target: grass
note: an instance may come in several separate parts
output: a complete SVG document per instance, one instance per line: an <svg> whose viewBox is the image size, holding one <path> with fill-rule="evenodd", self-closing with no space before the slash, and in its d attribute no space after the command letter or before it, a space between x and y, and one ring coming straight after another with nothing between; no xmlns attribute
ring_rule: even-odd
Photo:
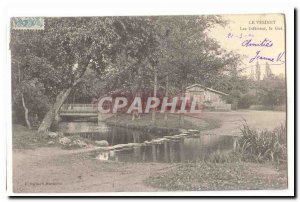
<svg viewBox="0 0 300 202"><path fill-rule="evenodd" d="M275 163L276 165L283 164L287 163L287 158L286 129L284 125L283 125L271 131L264 130L260 131L249 127L246 121L241 129L241 136L236 139L235 141L233 150L224 153L218 150L212 153L206 160L206 161L214 163L237 162L242 162L240 161L249 162L265 163L268 162Z"/></svg>
<svg viewBox="0 0 300 202"><path fill-rule="evenodd" d="M218 190L245 190L278 189L287 189L287 179L286 172L275 170L268 165L263 164L247 163L242 162L214 164L202 162L196 162L198 163L180 164L170 171L154 175L145 180L145 184L158 188L165 189L171 191L192 191L211 190L209 191Z"/></svg>
<svg viewBox="0 0 300 202"><path fill-rule="evenodd" d="M205 160L206 161L212 163L228 163L237 162L241 162L241 155L237 152L234 151L222 152L219 150L217 150L209 155Z"/></svg>
<svg viewBox="0 0 300 202"><path fill-rule="evenodd" d="M138 119L132 120L132 119L131 115L125 114L120 114L116 117L112 117L106 120L110 122L115 122L120 124L124 124L140 126L149 126L162 127L173 128L192 129L201 129L200 127L195 124L187 120L185 120L183 125L180 125L179 116L173 115L168 115L168 119L164 121L164 114L157 113L156 116L156 120L155 124L152 120L152 118L151 114L142 114L140 118Z"/></svg>
<svg viewBox="0 0 300 202"><path fill-rule="evenodd" d="M287 159L287 142L286 129L285 125L280 125L282 126L270 131L264 130L260 131L250 128L247 123L244 123L241 131L242 137L238 138L235 144L235 151L241 155L243 161L260 162L258 163L266 162L270 161L278 164L283 162L284 164Z"/></svg>
<svg viewBox="0 0 300 202"><path fill-rule="evenodd" d="M174 168L165 172L155 173L144 181L145 184L154 187L172 191L176 191L180 190L187 191L212 190L242 190L265 189L283 189L287 188L287 178L286 167L283 165L277 166L281 169L276 169L273 164L265 163L261 164L256 162L280 162L286 158L285 150L286 144L286 131L284 126L272 131L259 131L249 128L246 124L241 131L242 135L237 142L235 151L225 153L217 150L204 162L200 162L181 164L175 164ZM50 139L39 136L37 132L33 130L28 130L25 126L13 125L13 149L33 149L37 147L49 146L47 144ZM278 148L283 148L277 154ZM271 137L266 137L267 134Z"/></svg>
<svg viewBox="0 0 300 202"><path fill-rule="evenodd" d="M210 190L239 190L270 189L283 189L287 188L287 166L286 129L284 125L271 131L266 130L262 131L251 129L246 122L241 130L241 136L237 138L233 150L225 152L215 151L208 157L204 161L186 164L179 164L171 171L166 172L162 174L157 174L147 179L145 183L151 186L172 191L177 190L189 191Z"/></svg>
<svg viewBox="0 0 300 202"><path fill-rule="evenodd" d="M203 127L202 130L210 130L221 127L221 120L217 119L209 118L203 118L203 119L207 124L207 126Z"/></svg>
<svg viewBox="0 0 300 202"><path fill-rule="evenodd" d="M40 147L49 146L48 143L51 139L45 137L38 134L39 133L35 130L31 130L25 127L25 126L14 124L12 128L12 141L13 149L32 149Z"/></svg>

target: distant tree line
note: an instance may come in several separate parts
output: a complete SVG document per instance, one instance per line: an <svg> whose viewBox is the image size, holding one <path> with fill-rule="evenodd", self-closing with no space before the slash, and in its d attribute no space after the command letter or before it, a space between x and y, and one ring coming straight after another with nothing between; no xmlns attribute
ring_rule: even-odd
<svg viewBox="0 0 300 202"><path fill-rule="evenodd" d="M264 109L272 110L279 106L286 106L286 84L285 77L281 75L279 76L272 73L270 66L267 62L265 65L265 73L262 79L261 74L261 66L257 61L256 66L256 72L254 77L254 71L251 71L250 77L238 77L242 80L237 81L238 84L240 84L240 87L234 89L234 92L231 92L232 97L227 100L233 104L233 108L242 109L248 109L252 105L260 105Z"/></svg>

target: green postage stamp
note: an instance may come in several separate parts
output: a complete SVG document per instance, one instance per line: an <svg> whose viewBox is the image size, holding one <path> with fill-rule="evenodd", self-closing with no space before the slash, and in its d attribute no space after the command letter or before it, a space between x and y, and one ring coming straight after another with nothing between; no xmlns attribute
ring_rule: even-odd
<svg viewBox="0 0 300 202"><path fill-rule="evenodd" d="M12 29L19 30L44 30L44 18L40 17L15 17L11 18L11 23Z"/></svg>

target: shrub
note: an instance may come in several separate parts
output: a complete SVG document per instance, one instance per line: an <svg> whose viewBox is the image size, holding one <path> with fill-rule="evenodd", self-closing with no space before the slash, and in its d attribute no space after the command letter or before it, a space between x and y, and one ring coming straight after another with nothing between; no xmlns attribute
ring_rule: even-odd
<svg viewBox="0 0 300 202"><path fill-rule="evenodd" d="M209 157L205 160L212 163L228 163L237 162L241 161L240 153L238 153L234 151L224 152L220 152L220 150L218 150L209 155Z"/></svg>
<svg viewBox="0 0 300 202"><path fill-rule="evenodd" d="M247 109L253 104L257 102L257 101L256 97L250 94L244 94L246 95L242 95L238 101L238 108L241 109Z"/></svg>
<svg viewBox="0 0 300 202"><path fill-rule="evenodd" d="M260 162L271 161L276 163L285 162L287 158L287 152L286 133L286 129L285 124L278 128L272 131L266 131L268 130L260 131L250 128L246 122L241 130L242 136L236 140L234 151L240 153L243 161L251 161Z"/></svg>

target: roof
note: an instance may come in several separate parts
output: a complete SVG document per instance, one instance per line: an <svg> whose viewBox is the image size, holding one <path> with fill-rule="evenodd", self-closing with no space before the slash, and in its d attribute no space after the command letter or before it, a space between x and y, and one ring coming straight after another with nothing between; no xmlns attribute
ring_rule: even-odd
<svg viewBox="0 0 300 202"><path fill-rule="evenodd" d="M205 90L213 92L219 94L228 96L229 94L219 91L216 90L211 88L206 87L200 84L195 84L191 85L185 88L187 89L187 90L194 87L200 87L205 89Z"/></svg>

